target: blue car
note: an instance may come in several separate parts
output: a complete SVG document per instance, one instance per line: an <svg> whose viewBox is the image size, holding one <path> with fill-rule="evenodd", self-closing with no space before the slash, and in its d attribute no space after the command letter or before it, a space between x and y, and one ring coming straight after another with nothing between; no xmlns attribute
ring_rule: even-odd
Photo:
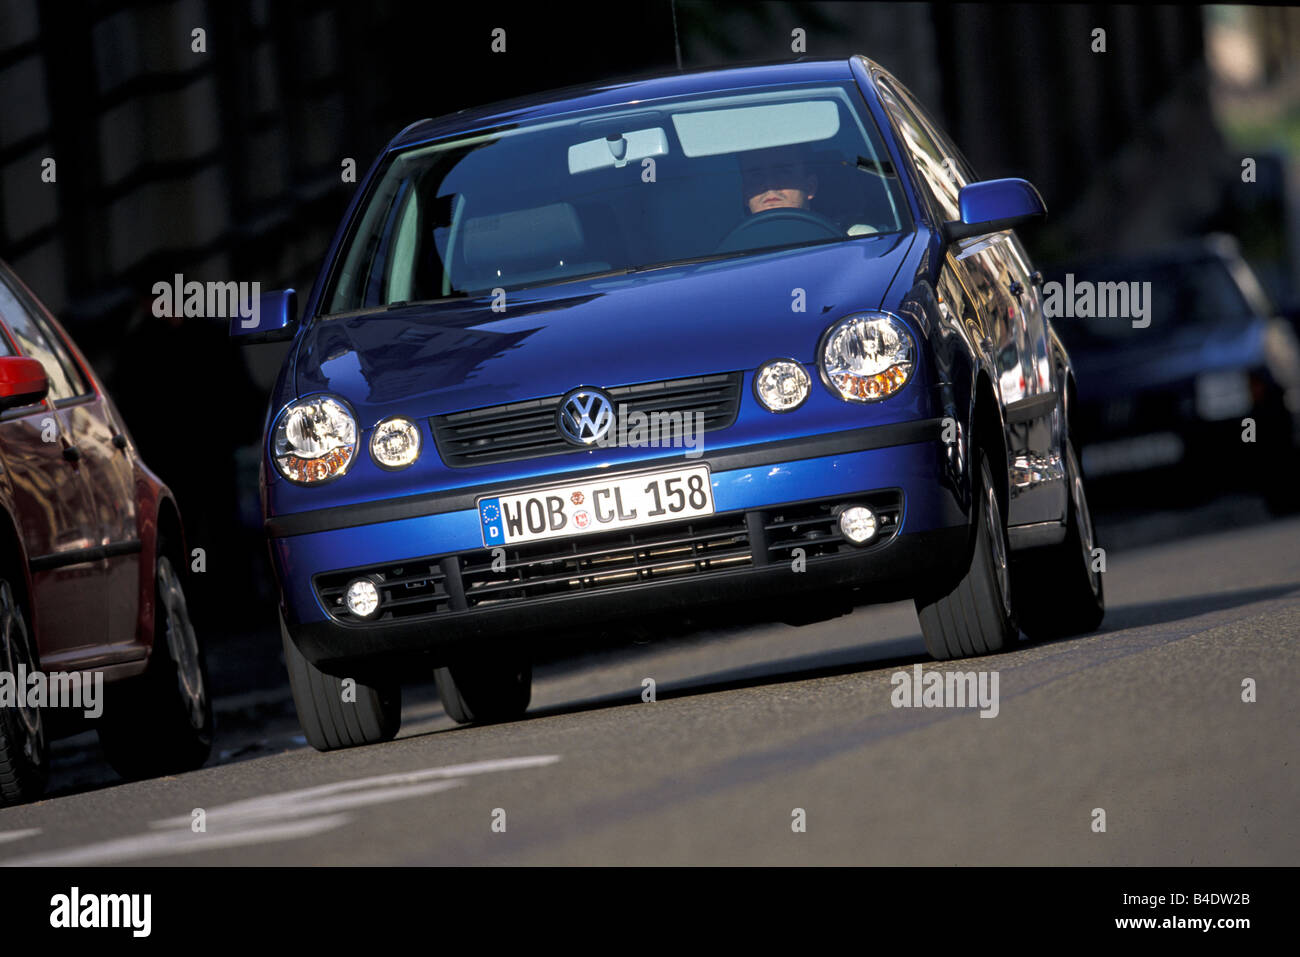
<svg viewBox="0 0 1300 957"><path fill-rule="evenodd" d="M510 721L527 710L536 649L649 614L683 616L720 603L798 622L831 618L860 603L914 599L928 652L940 660L999 652L1021 639L1095 630L1103 615L1102 582L1070 419L1075 385L1068 356L1043 314L1041 281L1012 228L1046 214L1040 195L1024 179L981 180L906 88L868 58L856 57L684 74L554 93L414 123L392 139L358 187L300 319L292 290L266 295L231 331L246 341L293 339L268 410L263 470L265 519L279 585L285 657L308 742L321 750L386 740L398 731L402 682L434 672L447 715L460 722Z"/></svg>

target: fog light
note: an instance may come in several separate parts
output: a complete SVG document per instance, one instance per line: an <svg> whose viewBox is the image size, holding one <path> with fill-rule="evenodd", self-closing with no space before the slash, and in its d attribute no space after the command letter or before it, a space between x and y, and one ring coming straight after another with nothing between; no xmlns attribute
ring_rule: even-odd
<svg viewBox="0 0 1300 957"><path fill-rule="evenodd" d="M877 530L877 522L876 517L870 509L860 506L852 506L843 510L838 517L841 531L847 540L854 544L862 544L875 537Z"/></svg>
<svg viewBox="0 0 1300 957"><path fill-rule="evenodd" d="M766 363L757 370L754 381L754 391L762 405L770 411L779 413L792 411L802 405L809 395L811 382L810 377L800 364L792 360L777 359Z"/></svg>
<svg viewBox="0 0 1300 957"><path fill-rule="evenodd" d="M373 581L366 579L356 579L349 584L346 595L346 603L348 608L353 614L363 618L370 617L377 611L379 604L379 596L377 588Z"/></svg>

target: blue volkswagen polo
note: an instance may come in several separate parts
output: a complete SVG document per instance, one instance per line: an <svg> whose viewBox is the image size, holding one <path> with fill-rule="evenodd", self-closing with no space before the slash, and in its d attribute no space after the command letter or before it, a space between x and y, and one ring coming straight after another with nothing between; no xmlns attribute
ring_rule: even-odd
<svg viewBox="0 0 1300 957"><path fill-rule="evenodd" d="M1069 435L1074 383L1068 356L1042 312L1041 280L1012 228L1046 214L1040 195L1023 179L982 180L906 88L867 58L690 73L552 94L413 123L387 146L358 189L300 318L293 291L269 294L231 329L245 341L293 340L268 411L263 472L265 517L279 582L284 647L298 712L310 743L321 750L387 740L398 731L402 680L433 670L448 715L463 723L518 718L530 702L533 651L547 642L649 613L685 614L704 604L741 603L789 621L825 620L859 603L914 599L927 649L938 659L1000 652L1020 639L1095 630L1103 615L1102 587L1077 453Z"/></svg>

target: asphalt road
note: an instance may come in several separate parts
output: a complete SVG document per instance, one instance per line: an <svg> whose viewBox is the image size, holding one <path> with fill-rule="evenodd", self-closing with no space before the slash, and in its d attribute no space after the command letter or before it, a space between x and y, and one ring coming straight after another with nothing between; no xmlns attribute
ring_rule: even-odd
<svg viewBox="0 0 1300 957"><path fill-rule="evenodd" d="M59 743L50 799L0 812L0 864L960 864L1296 865L1300 858L1300 520L1262 523L1256 507L1230 504L1172 518L1179 532L1205 532L1170 541L1158 518L1112 527L1106 577L1109 611L1101 633L943 665L925 657L911 604L863 608L844 618L799 628L778 624L648 640L546 665L537 671L532 708L524 721L482 728L459 728L444 716L430 685L410 690L400 739L386 745L322 755L305 746L280 683L222 699L218 747L210 766L185 776L121 785L101 763L91 735ZM894 708L892 674L936 670L997 672L997 716L984 719L976 708ZM642 702L642 679L656 680L657 701ZM1243 702L1243 680L1254 680L1256 701ZM203 809L206 831L193 830L195 809Z"/></svg>

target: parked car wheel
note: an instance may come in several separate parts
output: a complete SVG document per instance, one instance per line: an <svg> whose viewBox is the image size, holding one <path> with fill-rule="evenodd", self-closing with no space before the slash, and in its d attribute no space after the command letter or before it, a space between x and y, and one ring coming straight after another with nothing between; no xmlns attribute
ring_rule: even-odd
<svg viewBox="0 0 1300 957"><path fill-rule="evenodd" d="M39 707L16 706L0 708L0 806L24 803L37 799L44 791L48 777L48 751L46 734ZM0 668L14 675L21 664L30 673L38 668L33 644L22 607L8 581L0 579Z"/></svg>
<svg viewBox="0 0 1300 957"><path fill-rule="evenodd" d="M339 677L323 672L305 657L293 641L281 616L280 624L286 664L298 717L308 742L315 750L326 751L393 740L401 727L401 686L397 683L371 684L359 678Z"/></svg>
<svg viewBox="0 0 1300 957"><path fill-rule="evenodd" d="M1019 630L1010 596L1009 551L1006 531L987 456L981 451L978 470L979 481L973 509L975 524L974 545L968 569L950 590L940 595L917 598L915 602L927 651L933 657L940 660L995 653L1014 645L1018 638Z"/></svg>
<svg viewBox="0 0 1300 957"><path fill-rule="evenodd" d="M1105 610L1102 574L1094 569L1093 551L1096 541L1078 457L1072 441L1066 445L1066 467L1069 495L1066 539L1058 545L1030 550L1018 557L1014 570L1014 592L1020 627L1034 640L1088 633L1099 628Z"/></svg>
<svg viewBox="0 0 1300 957"><path fill-rule="evenodd" d="M196 769L205 763L211 752L214 723L206 660L191 620L181 580L170 558L164 553L157 558L155 577L154 643L148 668L142 676L106 686L103 716L99 717L99 737L107 760L117 773L130 781Z"/></svg>
<svg viewBox="0 0 1300 957"><path fill-rule="evenodd" d="M525 659L516 657L500 661L483 661L435 669L435 679L444 708L448 716L458 723L489 723L516 720L524 714L531 700L532 664Z"/></svg>

